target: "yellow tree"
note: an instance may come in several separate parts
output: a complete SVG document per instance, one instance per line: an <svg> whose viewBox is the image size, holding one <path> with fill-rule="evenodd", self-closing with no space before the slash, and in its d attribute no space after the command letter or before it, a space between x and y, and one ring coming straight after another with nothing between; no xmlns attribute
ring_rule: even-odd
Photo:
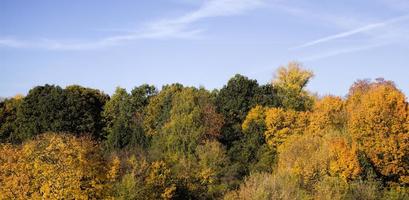
<svg viewBox="0 0 409 200"><path fill-rule="evenodd" d="M285 110L281 108L271 108L266 110L266 117L265 121L267 130L265 133L266 140L269 145L276 147L282 143L291 135L297 134L299 135L303 134L306 130L308 126L309 122L309 112L299 112L292 110Z"/></svg>
<svg viewBox="0 0 409 200"><path fill-rule="evenodd" d="M327 133L322 137L310 134L300 135L291 135L278 149L279 153L278 166L278 172L296 175L300 177L306 188L312 189L316 183L320 181L325 177L330 176L342 178L345 182L357 179L361 172L361 167L358 158L358 151L356 146L354 143L350 143L346 137L329 133Z"/></svg>
<svg viewBox="0 0 409 200"><path fill-rule="evenodd" d="M315 183L317 183L324 176L328 175L328 171L329 167L328 164L329 160L328 151L328 144L327 146L323 139L324 138L307 134L305 135L293 135L288 138L278 149L279 155L277 169L278 173L289 174L299 176L305 188L312 189Z"/></svg>
<svg viewBox="0 0 409 200"><path fill-rule="evenodd" d="M342 130L346 124L346 119L345 104L343 100L339 97L333 96L327 96L315 102L311 115L309 128L309 132L315 134L320 134L323 132L330 130Z"/></svg>
<svg viewBox="0 0 409 200"><path fill-rule="evenodd" d="M306 70L302 68L301 64L294 62L290 62L287 66L283 66L278 69L276 73L275 77L272 83L273 87L276 89L278 98L283 106L288 109L293 109L299 111L309 110L314 102L312 97L305 88L309 81L314 76L312 71Z"/></svg>
<svg viewBox="0 0 409 200"><path fill-rule="evenodd" d="M329 170L331 175L335 176L339 176L342 180L346 181L350 181L358 178L362 170L359 160L358 155L358 148L356 142L348 142L348 139L344 137L335 137L328 140L327 139L329 150L328 154L330 159L329 164Z"/></svg>
<svg viewBox="0 0 409 200"><path fill-rule="evenodd" d="M351 88L347 103L348 117L348 131L373 164L377 172L382 175L386 182L392 181L409 184L409 142L408 117L409 113L408 106L405 95L395 87L393 83L379 78L376 82L372 83L365 81L358 82Z"/></svg>
<svg viewBox="0 0 409 200"><path fill-rule="evenodd" d="M46 133L38 137L34 140L27 142L20 146L15 146L6 145L2 146L0 154L0 199L79 199L100 198L104 197L104 191L105 187L104 182L106 179L102 156L99 152L98 145L88 138L76 138L73 136L50 133Z"/></svg>

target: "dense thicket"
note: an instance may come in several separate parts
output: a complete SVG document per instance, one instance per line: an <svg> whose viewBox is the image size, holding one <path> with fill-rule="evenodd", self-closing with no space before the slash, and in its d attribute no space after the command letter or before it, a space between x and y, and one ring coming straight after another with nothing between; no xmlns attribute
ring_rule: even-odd
<svg viewBox="0 0 409 200"><path fill-rule="evenodd" d="M241 75L235 75L219 90L209 91L203 88L187 87L180 84L164 85L160 91L152 85L141 85L128 92L119 86L111 97L100 91L75 85L64 88L52 85L39 86L30 90L27 95L4 99L0 103L0 199L409 199L409 105L405 95L390 81L379 79L372 82L367 80L354 83L346 97L312 95L305 87L314 75L311 71L303 69L298 63L293 62L278 69L272 83L261 85L256 81Z"/></svg>

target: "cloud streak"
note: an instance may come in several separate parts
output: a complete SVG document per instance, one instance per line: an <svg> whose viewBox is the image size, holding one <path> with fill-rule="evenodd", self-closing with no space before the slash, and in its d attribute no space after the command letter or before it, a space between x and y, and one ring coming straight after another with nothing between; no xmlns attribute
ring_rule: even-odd
<svg viewBox="0 0 409 200"><path fill-rule="evenodd" d="M314 61L326 58L340 55L350 53L362 51L379 47L386 45L388 44L386 43L380 43L378 44L373 44L361 46L350 47L346 48L338 49L321 54L306 57L299 59L302 61Z"/></svg>
<svg viewBox="0 0 409 200"><path fill-rule="evenodd" d="M343 38L351 36L357 34L370 31L379 28L384 27L391 24L401 22L409 19L409 15L406 15L402 16L387 20L382 22L369 24L360 28L355 29L344 32L314 40L295 47L291 48L293 50L300 49L313 46L316 45L334 40Z"/></svg>
<svg viewBox="0 0 409 200"><path fill-rule="evenodd" d="M110 36L93 41L67 42L59 40L42 39L37 41L21 40L14 38L0 38L0 47L19 48L32 48L52 50L82 50L97 49L121 44L130 41L145 39L168 39L172 38L179 39L194 39L199 38L204 30L202 29L193 29L191 26L201 20L208 18L221 17L239 15L263 5L263 0L207 0L198 9L187 13L179 17L173 18L163 19L145 24L142 28L137 29L126 34Z"/></svg>

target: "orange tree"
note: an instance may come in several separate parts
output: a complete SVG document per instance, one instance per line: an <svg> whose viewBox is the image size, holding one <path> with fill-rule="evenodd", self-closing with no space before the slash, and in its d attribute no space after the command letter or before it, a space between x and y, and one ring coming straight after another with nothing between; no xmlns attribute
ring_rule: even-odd
<svg viewBox="0 0 409 200"><path fill-rule="evenodd" d="M313 107L313 111L310 116L309 132L315 134L320 134L323 132L331 130L336 130L340 131L344 129L346 122L345 102L339 97L333 96L326 96L316 101Z"/></svg>
<svg viewBox="0 0 409 200"><path fill-rule="evenodd" d="M404 184L409 184L409 144L408 121L409 110L405 95L401 91L397 89L393 83L379 78L376 82L359 81L351 88L347 103L348 117L348 131L356 142L358 143L360 148L366 155L375 168L376 172L381 175L385 182L398 182Z"/></svg>

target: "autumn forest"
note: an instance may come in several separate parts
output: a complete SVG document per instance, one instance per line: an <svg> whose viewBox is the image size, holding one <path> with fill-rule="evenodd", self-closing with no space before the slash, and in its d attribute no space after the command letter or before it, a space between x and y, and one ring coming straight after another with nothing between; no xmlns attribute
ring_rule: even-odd
<svg viewBox="0 0 409 200"><path fill-rule="evenodd" d="M0 100L0 199L223 199L227 200L308 199L329 200L346 199L409 199L409 104L406 96L393 81L380 78L373 80L363 79L351 84L348 95L342 96L321 95L310 92L306 88L314 74L296 61L276 69L270 83L260 84L255 80L238 74L233 77L221 88L210 91L204 88L188 87L178 83L165 85L160 88L146 84L135 87L130 91L120 87L110 96L100 90L74 85L63 88L56 85L43 85L32 88L25 96L18 95Z"/></svg>

